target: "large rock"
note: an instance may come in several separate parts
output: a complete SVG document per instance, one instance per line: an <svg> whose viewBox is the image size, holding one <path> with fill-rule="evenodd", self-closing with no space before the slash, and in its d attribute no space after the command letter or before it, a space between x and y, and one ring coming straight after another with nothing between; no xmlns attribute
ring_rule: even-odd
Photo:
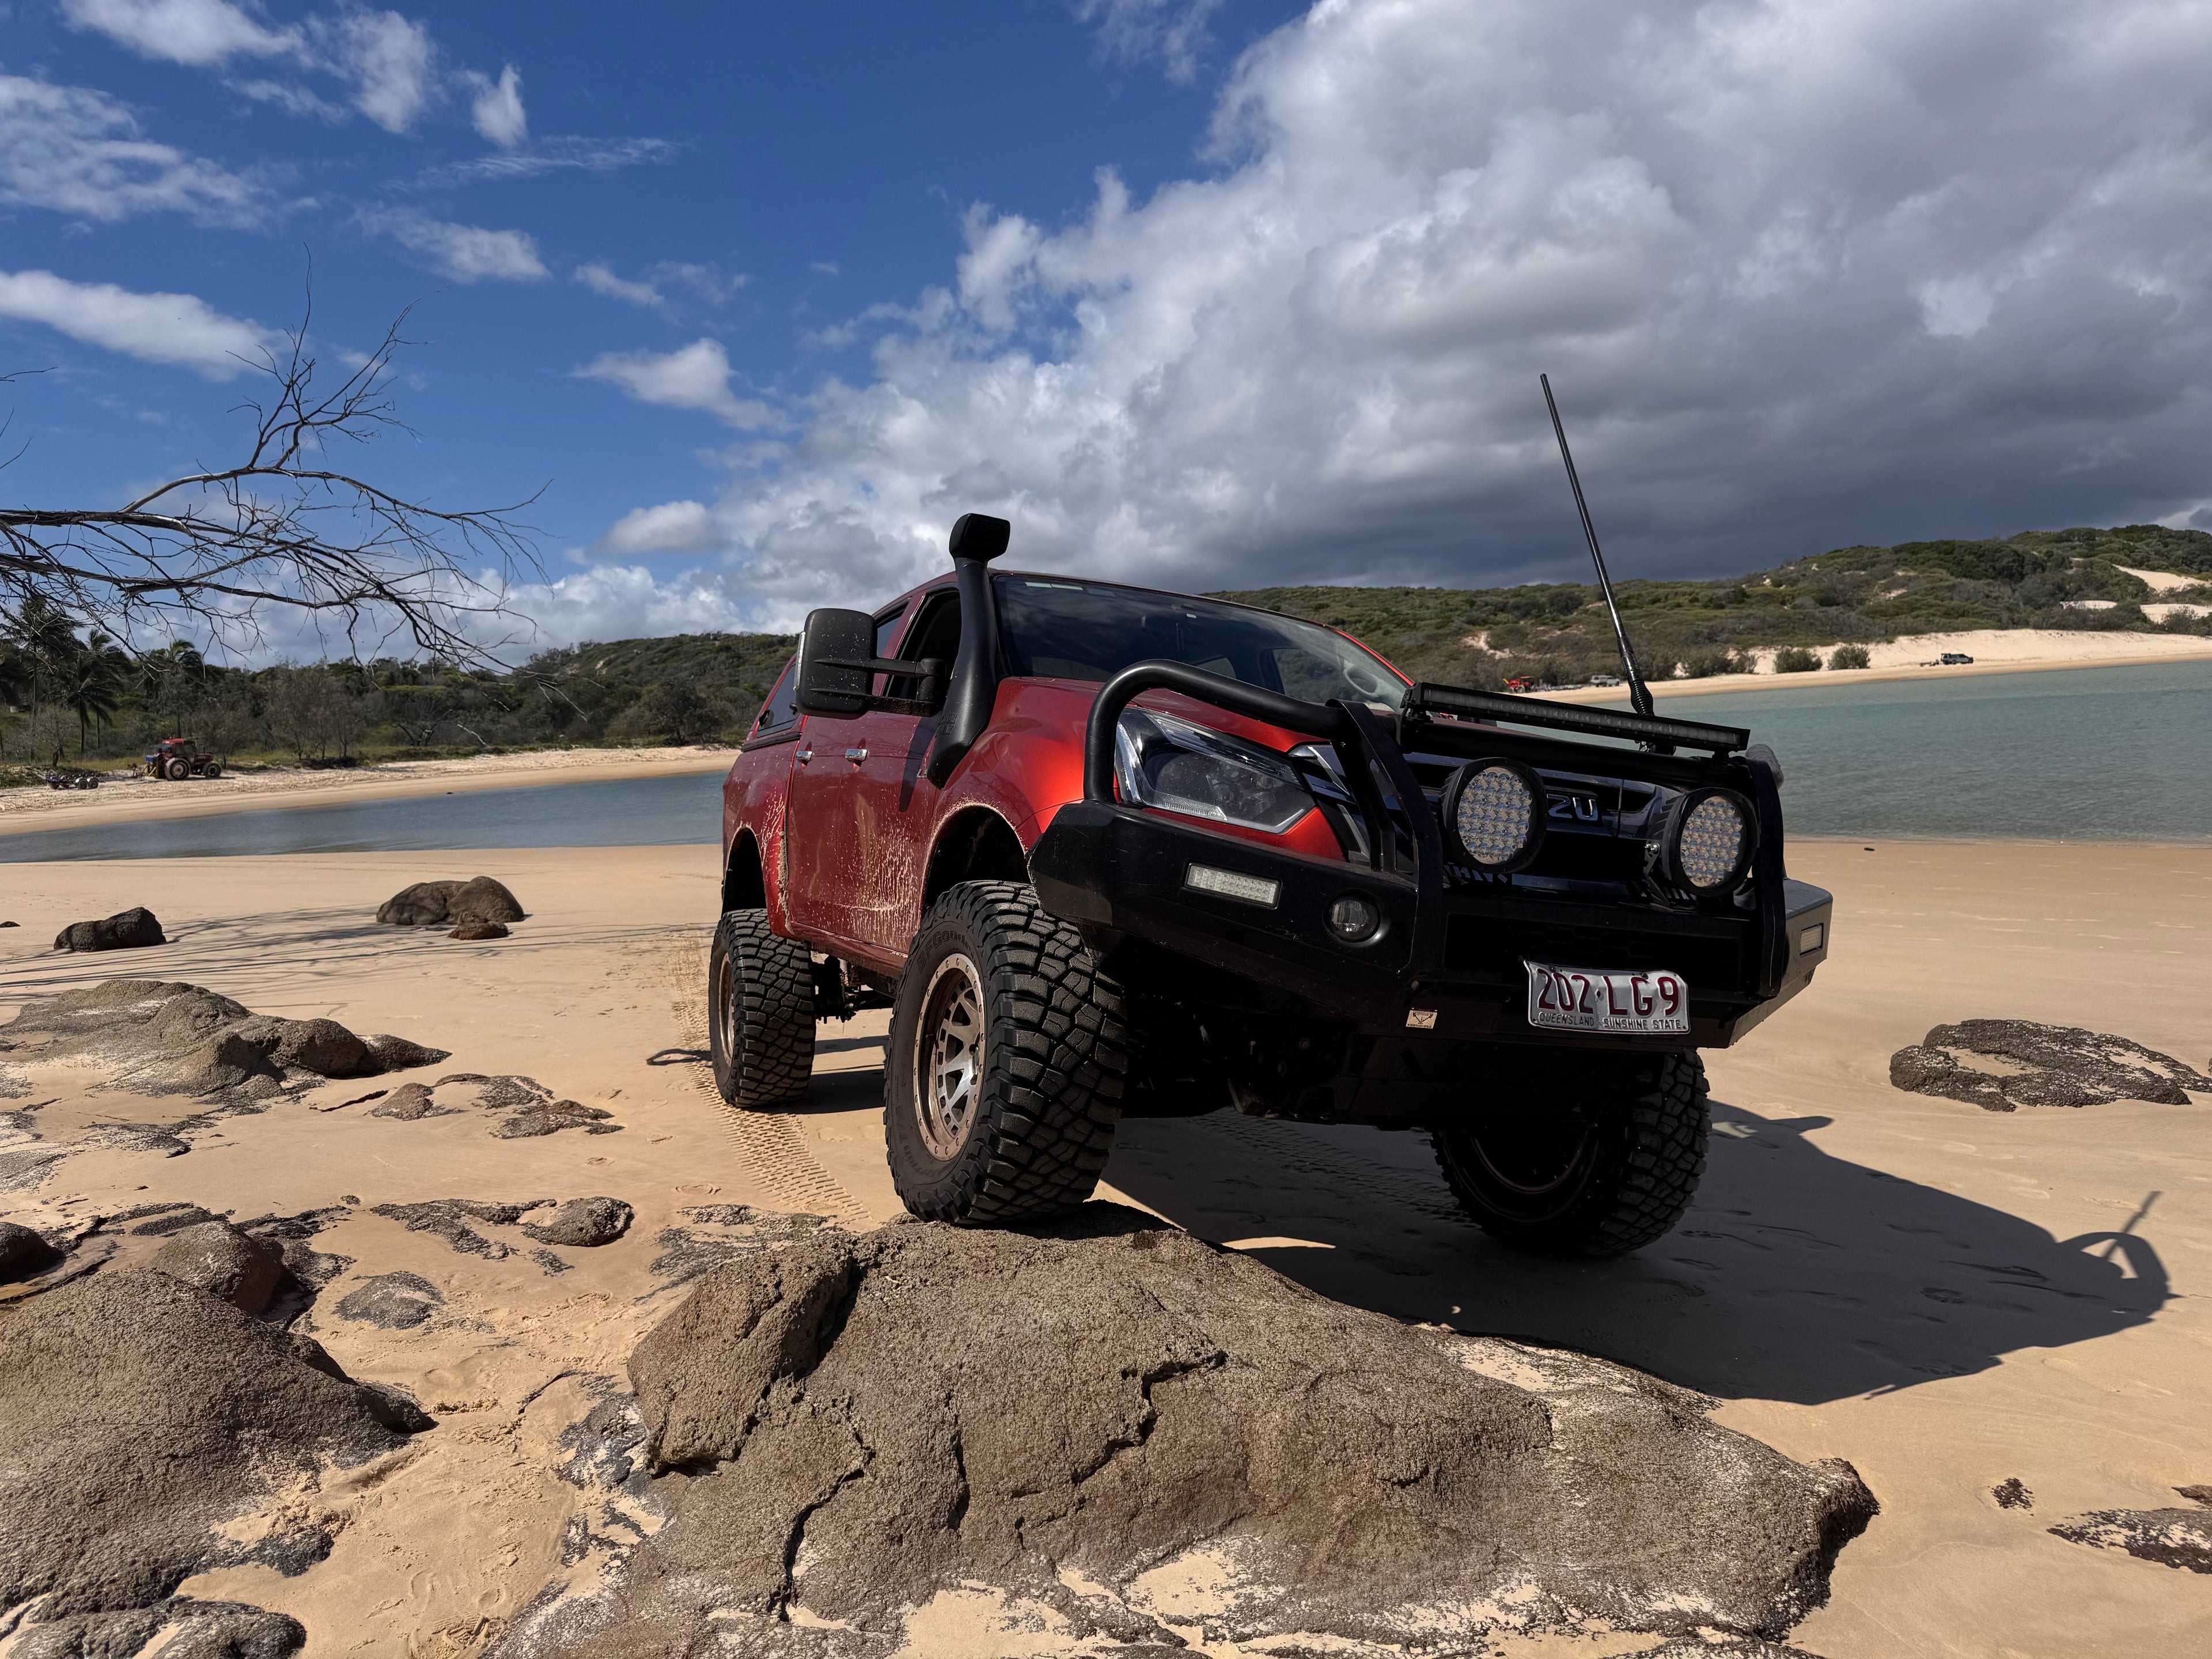
<svg viewBox="0 0 2212 1659"><path fill-rule="evenodd" d="M33 1229L13 1222L0 1221L0 1285L33 1277L46 1271L62 1259L61 1255L43 1235Z"/></svg>
<svg viewBox="0 0 2212 1659"><path fill-rule="evenodd" d="M65 927L56 938L54 949L75 952L154 946L168 943L160 923L152 912L143 907L136 907L100 920L76 922Z"/></svg>
<svg viewBox="0 0 2212 1659"><path fill-rule="evenodd" d="M2212 1091L2212 1079L2171 1056L2118 1036L2024 1020L1984 1018L1933 1028L1920 1043L1895 1051L1890 1060L1890 1079L1899 1089L1978 1104L1987 1110L2012 1111L2021 1105L2079 1107L2130 1098L2176 1106L2189 1104L2188 1091ZM1999 1069L1985 1069L1972 1063L1977 1055L1998 1060Z"/></svg>
<svg viewBox="0 0 2212 1659"><path fill-rule="evenodd" d="M349 1467L405 1444L399 1425L428 1423L388 1393L349 1380L317 1344L253 1321L231 1305L159 1272L125 1271L77 1280L10 1311L0 1349L0 1611L41 1596L31 1630L78 1616L161 1607L188 1576L219 1566L258 1562L293 1573L326 1554L330 1539L313 1522L278 1504L273 1522L250 1545L233 1522L332 1462Z"/></svg>
<svg viewBox="0 0 2212 1659"><path fill-rule="evenodd" d="M282 1248L241 1231L219 1218L185 1228L168 1236L149 1265L225 1302L250 1316L259 1316L267 1307L285 1274Z"/></svg>
<svg viewBox="0 0 2212 1659"><path fill-rule="evenodd" d="M522 1232L542 1243L586 1248L603 1246L621 1237L633 1220L632 1206L622 1200L607 1197L575 1198L559 1204L542 1222L521 1224Z"/></svg>
<svg viewBox="0 0 2212 1659"><path fill-rule="evenodd" d="M149 1092L270 1094L300 1073L331 1078L366 1076L445 1059L446 1053L386 1036L364 1040L335 1021L324 1018L297 1020L256 1014L232 1000L186 982L116 979L28 1001L4 1030L7 1041L30 1058L88 1057L109 1061L133 1086Z"/></svg>
<svg viewBox="0 0 2212 1659"><path fill-rule="evenodd" d="M826 1621L853 1633L838 1654L888 1654L909 1611L963 1584L1079 1610L1123 1641L1181 1646L1146 1611L1175 1605L1227 1642L1298 1640L1298 1651L1369 1642L1474 1651L1485 1633L1573 1627L1586 1619L1637 1632L1777 1638L1824 1601L1834 1556L1877 1507L1848 1464L1802 1464L1706 1419L1711 1401L1611 1364L1558 1351L1405 1325L1316 1297L1261 1265L1112 1206L1091 1205L1057 1231L1019 1235L910 1224L860 1237L829 1232L717 1268L635 1352L629 1368L656 1468L681 1470L672 1518L601 1596L547 1611L504 1650L613 1656L714 1650L806 1653Z"/></svg>
<svg viewBox="0 0 2212 1659"><path fill-rule="evenodd" d="M480 876L467 881L443 880L415 884L395 895L380 908L375 919L381 924L401 926L453 925L469 923L509 923L525 919L526 914L510 890L495 878Z"/></svg>

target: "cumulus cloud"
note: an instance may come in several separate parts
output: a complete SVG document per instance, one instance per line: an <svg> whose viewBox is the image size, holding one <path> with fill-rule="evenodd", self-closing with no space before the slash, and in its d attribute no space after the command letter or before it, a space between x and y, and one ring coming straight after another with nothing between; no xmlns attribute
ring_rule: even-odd
<svg viewBox="0 0 2212 1659"><path fill-rule="evenodd" d="M514 586L505 592L509 605L535 623L537 648L575 642L716 631L739 631L768 626L763 609L738 595L718 572L692 571L659 580L642 565L601 565L545 583Z"/></svg>
<svg viewBox="0 0 2212 1659"><path fill-rule="evenodd" d="M622 556L656 553L699 553L724 545L727 539L708 507L697 501L682 500L632 510L616 522L599 542L599 550Z"/></svg>
<svg viewBox="0 0 2212 1659"><path fill-rule="evenodd" d="M301 45L298 31L269 29L241 8L222 0L63 0L62 15L74 28L98 32L144 58L198 67L220 67L234 56L269 57L296 55Z"/></svg>
<svg viewBox="0 0 2212 1659"><path fill-rule="evenodd" d="M730 387L732 369L723 344L709 337L672 352L604 353L575 373L580 377L600 380L617 386L639 402L712 414L741 429L756 429L775 424L775 416L763 402L738 398Z"/></svg>
<svg viewBox="0 0 2212 1659"><path fill-rule="evenodd" d="M77 283L46 270L0 271L0 317L39 324L81 341L153 363L189 368L212 380L228 380L253 363L278 337L256 323L217 313L194 295L169 293L136 293L109 283Z"/></svg>
<svg viewBox="0 0 2212 1659"><path fill-rule="evenodd" d="M1740 0L1661 9L1612 0L1330 0L1247 52L1219 97L1210 170L1136 200L1109 173L1079 219L1054 227L979 209L946 283L877 323L872 375L817 387L790 443L752 445L719 511L738 541L734 582L771 609L854 590L882 596L941 566L945 526L971 507L1012 517L1018 561L1201 586L1328 580L1462 583L1577 574L1580 543L1535 380L1551 372L1617 574L1721 571L1847 543L2161 515L2203 495L2203 414L2212 401L2212 39L2200 0L2017 0L2001 33L1973 0ZM701 400L721 397L720 355L701 345Z"/></svg>
<svg viewBox="0 0 2212 1659"><path fill-rule="evenodd" d="M175 212L207 223L236 224L258 218L265 208L264 193L257 184L211 161L143 137L136 118L127 107L100 92L0 73L0 203L49 209L106 223L150 212Z"/></svg>
<svg viewBox="0 0 2212 1659"><path fill-rule="evenodd" d="M370 229L391 236L452 280L466 284L483 281L537 281L550 275L538 252L534 239L520 230L492 229L441 221L410 210L386 209L364 212L362 222Z"/></svg>
<svg viewBox="0 0 2212 1659"><path fill-rule="evenodd" d="M479 135L504 149L514 149L527 138L527 120L522 98L519 70L511 64L505 66L498 81L472 71L468 77L475 91L471 102L471 121Z"/></svg>

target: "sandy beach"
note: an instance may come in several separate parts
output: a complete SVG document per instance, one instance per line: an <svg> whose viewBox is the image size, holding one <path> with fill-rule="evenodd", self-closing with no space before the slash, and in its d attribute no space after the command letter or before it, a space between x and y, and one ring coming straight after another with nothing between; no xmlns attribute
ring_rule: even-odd
<svg viewBox="0 0 2212 1659"><path fill-rule="evenodd" d="M1773 650L1757 651L1758 672L1650 682L1656 699L1756 690L1798 689L1886 681L1959 678L2075 668L2116 668L2212 659L2212 637L2022 629L1973 630L1910 636L1868 647L1871 666L1863 670L1817 670L1782 675L1773 672ZM1620 688L1587 688L1541 694L1562 702L1599 702L1620 699L1626 695ZM1945 653L1964 654L1975 659L1971 664L1942 665L1936 659ZM1834 647L1822 647L1823 659Z"/></svg>
<svg viewBox="0 0 2212 1659"><path fill-rule="evenodd" d="M1941 1021L2010 1016L2114 1032L2203 1067L2211 1042L2200 988L2212 943L2212 869L2201 848L1807 841L1792 848L1793 872L1838 892L1835 953L1812 990L1711 1066L1715 1122L1706 1184L1676 1233L1618 1262L1565 1266L1506 1255L1459 1219L1419 1136L1214 1116L1123 1124L1106 1191L1340 1300L1403 1318L1577 1347L1717 1397L1718 1419L1797 1457L1850 1459L1883 1506L1836 1568L1833 1598L1790 1638L1825 1659L2141 1659L2212 1649L2212 1606L2192 1573L2057 1538L2046 1528L2085 1510L2172 1507L2174 1487L2212 1481L2203 1365L2212 1339L2212 1097L1998 1113L1892 1089L1887 1057ZM477 1083L439 1083L436 1111L410 1121L375 1115L394 1078L329 1082L255 1113L180 1122L191 1103L118 1094L95 1068L22 1070L6 1099L6 1217L75 1236L103 1273L149 1258L161 1241L96 1218L184 1203L234 1217L313 1216L313 1249L343 1264L300 1324L352 1374L402 1383L441 1424L407 1452L301 1498L337 1528L328 1559L293 1576L256 1564L205 1572L184 1591L291 1613L309 1628L309 1656L481 1652L628 1498L568 1478L575 1431L702 1261L789 1211L863 1228L895 1213L880 1142L883 1014L821 1027L811 1095L789 1109L740 1117L720 1104L702 1060L704 950L717 879L711 849L610 848L15 866L0 909L0 1019L26 999L123 975L191 981L264 1012L400 1035L452 1052L419 1078L526 1076L620 1128L497 1139ZM471 1220L461 1243L379 1209L462 1199L495 1205L606 1194L635 1209L626 1235L597 1249L536 1249L510 1221ZM471 944L372 922L377 902L412 880L482 873L507 883L531 914L507 939ZM173 941L150 950L69 957L46 948L63 923L147 902ZM1079 1651L942 1609L916 1654ZM386 1296L409 1274L436 1299L411 1326L337 1310L364 1286ZM1652 1639L1599 1634L1498 1645L1502 1656L1630 1654ZM2030 1496L2010 1508L1992 1494L2014 1479Z"/></svg>
<svg viewBox="0 0 2212 1659"><path fill-rule="evenodd" d="M392 762L358 769L317 769L286 767L256 772L233 772L216 779L160 780L109 776L97 790L85 792L27 787L0 790L0 835L165 817L182 817L271 807L313 805L562 782L609 781L726 769L736 751L726 746L682 746L659 748L533 750L432 761Z"/></svg>

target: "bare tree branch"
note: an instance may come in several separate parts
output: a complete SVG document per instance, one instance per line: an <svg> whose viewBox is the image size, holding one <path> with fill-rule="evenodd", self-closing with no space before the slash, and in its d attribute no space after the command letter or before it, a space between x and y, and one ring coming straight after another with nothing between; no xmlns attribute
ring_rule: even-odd
<svg viewBox="0 0 2212 1659"><path fill-rule="evenodd" d="M172 477L116 508L0 507L0 611L16 617L33 597L129 637L185 629L234 647L259 642L265 623L286 614L339 627L355 655L366 635L380 653L402 638L418 653L459 665L497 667L518 618L505 599L513 580L543 576L528 527L517 518L538 496L495 507L448 509L407 497L331 464L334 448L405 430L391 393L393 359L406 345L404 312L370 354L334 386L319 385L307 337L312 304L298 327L252 367L269 381L269 396L238 407L252 420L252 437L241 460Z"/></svg>

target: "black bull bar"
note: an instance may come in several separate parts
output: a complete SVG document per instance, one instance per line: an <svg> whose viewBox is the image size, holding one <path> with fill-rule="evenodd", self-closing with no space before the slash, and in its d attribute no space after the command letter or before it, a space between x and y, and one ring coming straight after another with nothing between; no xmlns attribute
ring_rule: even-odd
<svg viewBox="0 0 2212 1659"><path fill-rule="evenodd" d="M1416 1001L1436 1018L1436 1035L1680 1048L1726 1045L1803 985L1825 954L1830 896L1785 877L1778 769L1741 729L1421 684L1408 690L1402 715L1348 700L1310 702L1171 661L1148 661L1128 667L1103 685L1091 711L1085 746L1084 800L1062 807L1030 854L1032 881L1044 906L1078 926L1103 957L1137 938L1375 1030L1405 1031ZM1727 786L1749 799L1759 821L1749 913L1726 902L1660 908L1515 889L1510 884L1449 884L1440 824L1407 757L1407 751L1466 760L1501 757L1564 771L1603 770L1677 788ZM1364 861L1317 858L1218 833L1115 799L1115 750L1120 714L1138 695L1164 688L1336 746L1345 784L1369 828ZM1531 1030L1520 1005L1524 954L1585 967L1674 967L1692 988L1692 1031L1686 1036L1626 1038ZM1186 878L1193 862L1277 883L1277 902L1264 908L1191 890ZM1370 941L1347 945L1327 927L1328 908L1346 893L1367 896L1384 919ZM1553 732L1635 740L1640 753L1561 740ZM1819 949L1797 948L1818 927Z"/></svg>

